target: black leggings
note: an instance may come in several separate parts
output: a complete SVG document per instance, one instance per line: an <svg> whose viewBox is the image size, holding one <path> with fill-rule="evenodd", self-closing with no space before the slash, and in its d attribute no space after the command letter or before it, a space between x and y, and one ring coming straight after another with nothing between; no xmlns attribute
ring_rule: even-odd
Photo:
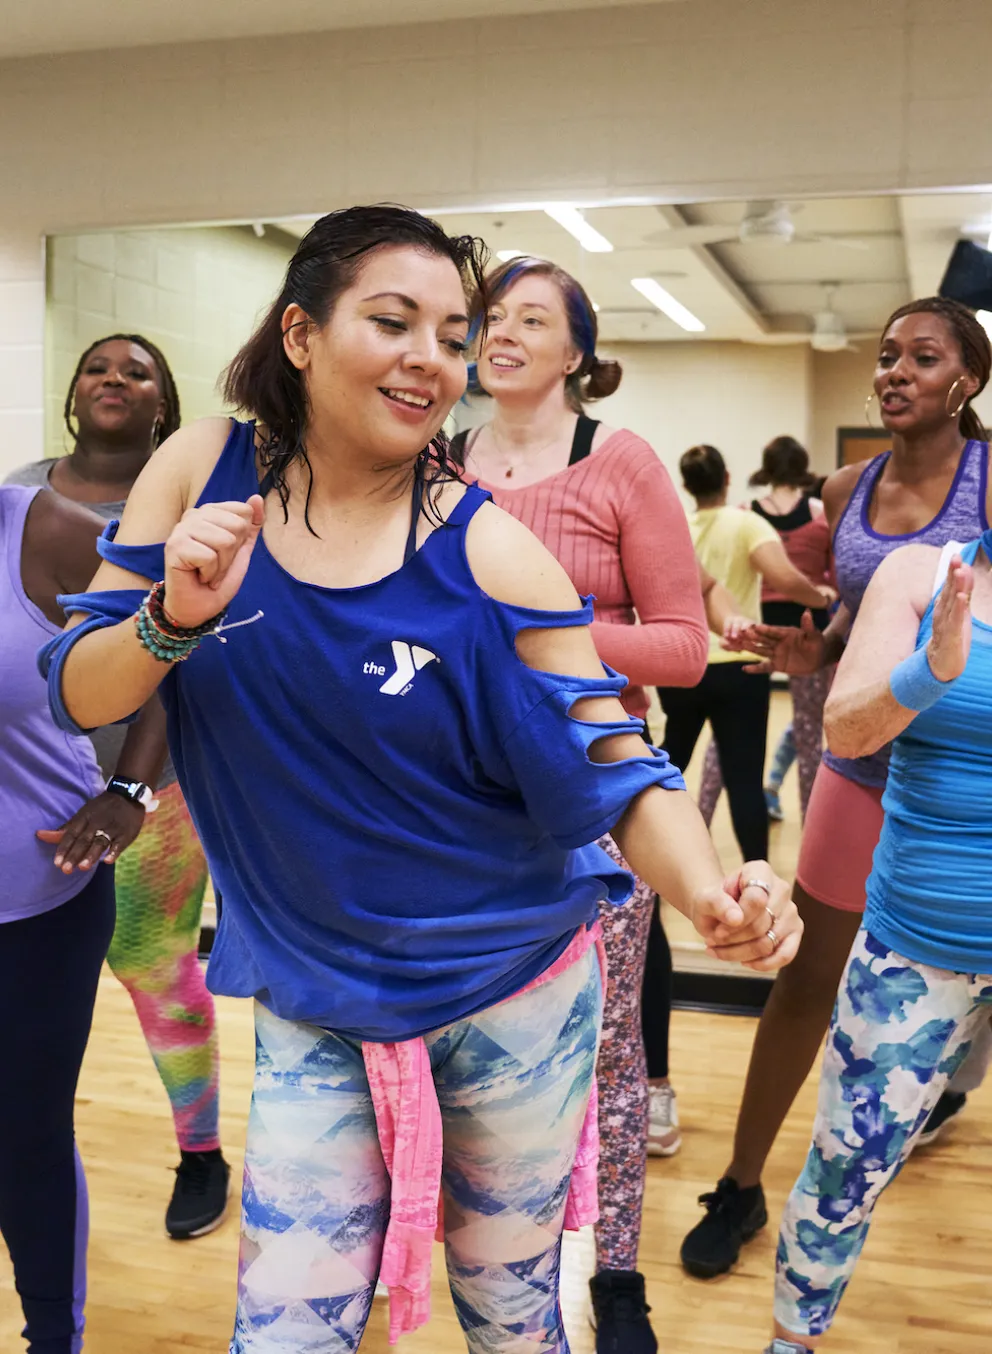
<svg viewBox="0 0 992 1354"><path fill-rule="evenodd" d="M736 837L745 861L768 859L768 817L763 791L763 778L770 693L769 675L744 673L742 662L711 663L696 688L657 688L666 719L664 748L674 765L686 769L705 721L710 722L717 747Z"/></svg>
<svg viewBox="0 0 992 1354"><path fill-rule="evenodd" d="M79 894L50 912L0 925L0 1025L4 1042L3 1086L0 1095L0 1233L7 1244L26 1321L25 1336L30 1354L74 1354L81 1346L85 1285L88 1208L85 1180L75 1147L73 1111L76 1085L90 1029L99 975L115 927L114 868L100 865Z"/></svg>
<svg viewBox="0 0 992 1354"><path fill-rule="evenodd" d="M642 991L641 1019L649 1080L669 1078L669 1038L673 975L673 966L670 946L660 919L660 903L656 898L650 925Z"/></svg>

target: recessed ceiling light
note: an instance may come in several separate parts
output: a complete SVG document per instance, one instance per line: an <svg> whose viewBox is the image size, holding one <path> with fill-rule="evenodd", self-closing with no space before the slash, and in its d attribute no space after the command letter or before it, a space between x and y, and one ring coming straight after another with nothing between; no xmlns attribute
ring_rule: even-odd
<svg viewBox="0 0 992 1354"><path fill-rule="evenodd" d="M593 300L591 303L592 304L592 308L595 313L599 313L601 308L598 303Z"/></svg>
<svg viewBox="0 0 992 1354"><path fill-rule="evenodd" d="M636 278L631 280L631 285L642 295L683 329L690 332L705 332L706 326L653 278Z"/></svg>
<svg viewBox="0 0 992 1354"><path fill-rule="evenodd" d="M602 234L589 224L579 210L573 206L558 204L551 204L544 207L546 214L576 238L584 250L591 252L612 252L614 247Z"/></svg>
<svg viewBox="0 0 992 1354"><path fill-rule="evenodd" d="M507 262L515 258L521 257L525 257L525 251L514 249L503 249L496 251L496 257L502 262Z"/></svg>

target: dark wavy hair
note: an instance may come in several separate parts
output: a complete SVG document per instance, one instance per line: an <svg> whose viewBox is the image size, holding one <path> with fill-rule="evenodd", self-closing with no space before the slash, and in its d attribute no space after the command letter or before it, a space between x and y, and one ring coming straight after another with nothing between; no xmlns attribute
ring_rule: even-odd
<svg viewBox="0 0 992 1354"><path fill-rule="evenodd" d="M573 344L581 356L580 366L565 379L567 401L574 412L581 414L585 403L607 397L615 392L622 379L622 364L612 359L603 359L597 356L598 324L592 302L579 282L564 269L550 261L530 256L518 256L502 264L487 276L488 296L487 308L492 305L523 276L546 276L552 280L562 296ZM488 394L476 379L473 388L478 393Z"/></svg>
<svg viewBox="0 0 992 1354"><path fill-rule="evenodd" d="M64 424L75 442L79 442L79 431L71 424L72 408L78 379L88 359L95 350L107 342L125 341L142 348L152 360L157 372L158 382L164 405L163 419L153 429L153 447L157 448L180 427L181 417L179 394L173 374L165 357L156 345L140 334L116 333L95 340L81 354L70 382L63 409Z"/></svg>
<svg viewBox="0 0 992 1354"><path fill-rule="evenodd" d="M960 302L939 296L932 296L912 301L894 311L885 324L881 336L883 340L894 322L911 314L930 313L940 316L952 331L958 344L965 367L979 382L976 398L988 383L992 369L992 345L986 332L972 311ZM969 440L988 441L988 433L972 406L972 396L964 405L959 420L960 433Z"/></svg>
<svg viewBox="0 0 992 1354"><path fill-rule="evenodd" d="M725 487L727 472L724 458L718 449L708 444L700 444L691 448L682 455L679 465L684 487L694 498L706 497L717 494Z"/></svg>
<svg viewBox="0 0 992 1354"><path fill-rule="evenodd" d="M761 468L752 475L749 482L751 486L780 485L807 490L813 482L809 469L809 455L804 446L794 437L783 435L771 440L763 450Z"/></svg>
<svg viewBox="0 0 992 1354"><path fill-rule="evenodd" d="M288 305L298 304L318 327L326 324L339 298L354 282L369 255L383 248L407 246L454 263L466 294L478 307L478 323L484 326L488 295L485 279L486 250L481 240L467 235L449 237L436 222L412 210L390 204L348 207L321 217L303 237L289 263L282 289L253 335L236 355L224 375L223 394L230 405L257 418L267 431L260 448L260 464L268 474L288 517L289 491L286 476L294 461L305 464L309 478L305 511L306 526L312 531L308 514L313 475L305 440L310 410L305 377L288 359L283 346L283 316ZM447 437L440 433L421 451L414 471L425 481L440 487L455 474L450 462Z"/></svg>

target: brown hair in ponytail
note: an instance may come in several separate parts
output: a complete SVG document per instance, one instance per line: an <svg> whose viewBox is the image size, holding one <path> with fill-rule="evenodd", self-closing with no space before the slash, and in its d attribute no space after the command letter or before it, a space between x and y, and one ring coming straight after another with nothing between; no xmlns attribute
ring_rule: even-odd
<svg viewBox="0 0 992 1354"><path fill-rule="evenodd" d="M809 454L799 441L792 436L782 435L773 439L763 448L761 468L751 476L749 482L751 486L781 485L807 490L813 480L809 472Z"/></svg>
<svg viewBox="0 0 992 1354"><path fill-rule="evenodd" d="M553 262L529 256L518 256L504 263L488 275L486 280L490 306L523 275L548 277L555 283L562 297L572 340L581 357L580 366L565 379L567 401L574 412L581 413L585 403L605 398L616 391L622 379L622 366L617 360L599 358L596 354L598 327L595 310L585 290L573 276ZM483 389L476 381L476 390Z"/></svg>
<svg viewBox="0 0 992 1354"><path fill-rule="evenodd" d="M889 317L882 332L882 339L895 321L911 314L930 313L940 316L951 329L959 345L963 362L968 372L978 380L979 384L976 396L984 390L992 372L992 345L985 330L971 309L958 302L939 295L915 300L899 308ZM964 405L959 418L959 426L962 436L970 440L988 441L988 434L978 415L972 408L972 396Z"/></svg>

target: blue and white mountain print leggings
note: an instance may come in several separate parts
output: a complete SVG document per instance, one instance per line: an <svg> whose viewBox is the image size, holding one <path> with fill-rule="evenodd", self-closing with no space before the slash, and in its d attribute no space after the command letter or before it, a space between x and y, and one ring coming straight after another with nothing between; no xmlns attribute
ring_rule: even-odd
<svg viewBox="0 0 992 1354"><path fill-rule="evenodd" d="M561 1237L572 1168L594 1077L603 995L597 951L591 947L583 957L551 980L426 1036L443 1129L442 1185L449 1284L468 1349L474 1354L526 1349L529 1354L568 1354L558 1295ZM256 1074L246 1150L238 1308L230 1354L352 1354L361 1343L373 1297L390 1209L390 1192L360 1043L312 1026L283 1020L256 1004Z"/></svg>
<svg viewBox="0 0 992 1354"><path fill-rule="evenodd" d="M789 1333L818 1336L829 1328L861 1252L877 1199L905 1162L931 1111L992 1011L992 976L954 972L918 964L890 951L861 927L842 980L825 1051L813 1137L806 1163L784 1209L776 1262L775 1318Z"/></svg>

